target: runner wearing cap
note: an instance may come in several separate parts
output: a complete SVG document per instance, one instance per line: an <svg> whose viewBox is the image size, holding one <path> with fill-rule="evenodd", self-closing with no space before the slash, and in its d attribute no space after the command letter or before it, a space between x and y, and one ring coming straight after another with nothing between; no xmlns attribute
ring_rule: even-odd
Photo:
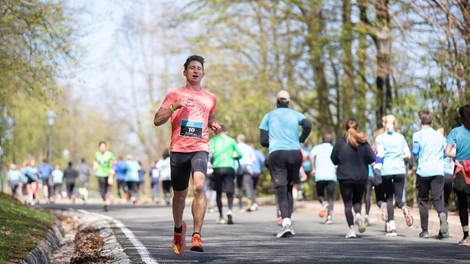
<svg viewBox="0 0 470 264"><path fill-rule="evenodd" d="M264 116L260 125L260 142L262 146L269 148L269 158L270 170L272 174L272 186L277 197L277 203L281 213L282 221L282 228L277 237L284 237L296 235L292 227L291 217L293 210L293 201L292 188L300 169L302 162L301 145L307 138L311 130L311 123L302 113L289 109L290 97L288 91L282 90L277 95L276 100L277 108L271 111ZM302 126L302 132L299 137L299 126Z"/></svg>

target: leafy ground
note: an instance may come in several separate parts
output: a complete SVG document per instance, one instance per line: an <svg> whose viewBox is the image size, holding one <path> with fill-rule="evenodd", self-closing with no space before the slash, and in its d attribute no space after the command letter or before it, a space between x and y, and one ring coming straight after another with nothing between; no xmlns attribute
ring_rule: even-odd
<svg viewBox="0 0 470 264"><path fill-rule="evenodd" d="M99 231L90 227L88 227L76 233L75 240L75 250L72 258L70 262L72 264L102 264L111 263L112 261L111 257L102 256L101 251L102 247L104 243L103 238L99 235Z"/></svg>
<svg viewBox="0 0 470 264"><path fill-rule="evenodd" d="M34 249L35 249L41 240L52 226L56 218L51 214L33 209L23 204L9 195L0 192L0 263L10 263L15 262L19 259L23 259Z"/></svg>

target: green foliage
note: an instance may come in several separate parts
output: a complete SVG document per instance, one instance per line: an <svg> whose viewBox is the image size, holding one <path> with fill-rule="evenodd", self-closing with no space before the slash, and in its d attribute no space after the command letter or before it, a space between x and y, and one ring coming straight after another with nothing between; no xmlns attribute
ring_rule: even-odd
<svg viewBox="0 0 470 264"><path fill-rule="evenodd" d="M16 124L13 129L14 133L11 141L7 141L7 161L18 163L20 165L27 159L43 157L47 156L48 138L48 129L46 121L46 117L47 107L44 102L38 101L32 98L23 98L24 105L20 108L19 106L12 116Z"/></svg>
<svg viewBox="0 0 470 264"><path fill-rule="evenodd" d="M58 77L62 77L74 62L73 55L80 53L74 42L80 26L69 12L64 1L24 1L0 0L0 106L6 106L16 122L13 140L5 143L6 161L20 163L32 157L39 159L47 154L49 128L44 120L47 109L53 109L57 116L53 131L54 136L53 153L54 162L63 166L68 159L76 162L83 156L90 161L98 141L105 140L111 143L110 148L121 154L136 149L129 139L129 134L135 135L146 156L153 157L169 144L169 124L157 130L149 123L165 92L172 87L173 80L181 80L170 76L166 69L159 75L154 73L161 55L167 63L172 55L179 52L202 54L207 60L205 87L216 95L218 120L229 127L231 136L244 133L248 142L257 144L259 140L259 124L263 116L275 107L275 94L283 88L291 94L291 107L305 114L313 122L313 131L307 142L318 143L322 132L328 131L339 136L342 132L341 123L352 115L359 120L362 129L370 136L380 122L381 92L377 80L379 70L387 70L387 111L397 116L401 130L408 140L418 128L417 112L424 107L434 112L434 127L442 126L447 131L456 125L456 111L460 105L469 101L470 90L465 87L470 75L468 70L470 54L467 44L470 28L468 22L461 19L469 9L450 2L448 7L427 0L411 4L405 2L332 0L314 1L307 0L285 1L252 0L248 1L199 0L190 2L177 17L169 16L169 21L148 25L144 20L130 19L151 4L132 3L134 12L126 11L118 34L125 33L118 43L131 47L129 53L119 51L123 67L128 69L132 102L128 102L128 93L121 97L102 98L99 103L106 106L93 106L83 99L74 97L70 90L57 84ZM384 24L390 27L392 46L381 55L386 64L380 62L378 51L380 39L378 33ZM150 102L144 107L151 107L151 113L136 110L140 105L137 94L144 90ZM158 31L182 29L184 41ZM158 54L152 50L157 41L163 46L172 46L167 54ZM127 107L119 117L109 112ZM262 190L269 186L268 177L263 177ZM138 90L140 77L145 79L145 87ZM70 151L70 157L63 157L64 148ZM114 92L114 83L106 83ZM145 57L140 66L139 56Z"/></svg>
<svg viewBox="0 0 470 264"><path fill-rule="evenodd" d="M15 124L13 140L5 142L6 158L7 163L14 161L20 163L27 158L44 156L47 151L47 142L48 128L46 124L45 113L60 92L56 80L64 75L64 68L75 63L71 54L74 47L73 38L74 22L65 12L63 1L24 1L0 0L0 52L0 108L6 107L7 113L14 118ZM4 131L3 126L0 135L3 136Z"/></svg>
<svg viewBox="0 0 470 264"><path fill-rule="evenodd" d="M351 0L337 1L288 1L280 3L269 1L191 1L178 21L182 23L205 21L206 29L190 39L191 47L203 53L209 53L208 61L217 61L216 67L208 68L207 84L218 97L218 119L229 126L232 135L245 133L250 141L256 142L258 138L257 126L263 115L273 107L273 97L278 90L285 89L291 93L292 107L306 114L314 126L308 142L313 143L326 131L334 133L338 137L342 132L341 125L345 119L352 116L358 119L363 130L371 136L382 117L382 91L386 91L386 112L397 116L402 133L409 139L418 128L417 113L421 108L429 108L435 114L435 125L442 126L448 130L455 114L456 93L454 89L445 88L445 84L452 75L441 67L448 64L449 57L441 56L436 67L428 57L419 64L429 69L428 79L417 78L416 65L413 61L413 55L407 54L407 45L414 41L401 36L415 32L408 32L400 23L414 23L407 20L409 14L430 11L423 6L422 10L417 10L405 3L397 3L361 1L351 4ZM379 53L380 44L379 34L386 25L393 35L388 40L392 45ZM395 17L401 21L390 20L390 15L393 8L403 11ZM380 70L386 70L386 75L381 80L387 82L379 86L378 78ZM430 40L425 47L432 50L436 42ZM436 50L445 53L447 49L440 47ZM440 73L434 81L435 72Z"/></svg>
<svg viewBox="0 0 470 264"><path fill-rule="evenodd" d="M56 94L57 90L54 78L59 76L61 72L61 66L70 61L72 22L64 13L64 8L61 2L25 1L1 0L0 5L0 49L0 67L3 71L0 75L0 106L21 107L20 100L10 100L17 97L31 97L46 101L49 96Z"/></svg>

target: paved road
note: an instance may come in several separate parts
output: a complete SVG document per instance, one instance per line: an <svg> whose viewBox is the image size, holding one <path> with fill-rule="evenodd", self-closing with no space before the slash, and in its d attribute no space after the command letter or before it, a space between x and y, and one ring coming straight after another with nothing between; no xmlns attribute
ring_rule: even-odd
<svg viewBox="0 0 470 264"><path fill-rule="evenodd" d="M293 237L279 239L275 237L280 228L275 221L275 207L271 205L261 206L258 211L248 213L234 212L234 225L216 224L217 213L207 213L202 235L205 252L200 253L187 250L182 256L176 256L172 251L171 244L173 229L171 214L171 208L163 205L113 205L110 211L104 213L99 205L65 205L71 207L99 213L118 220L124 224L143 245L136 244L118 226L114 228L118 240L133 263L144 263L139 252L146 248L150 259L160 263L445 263L470 263L470 247L456 246L461 234L457 216L451 214L450 219L451 237L444 240L419 238L419 214L414 208L415 224L411 227L406 227L400 210L396 210L398 237L385 237L383 230L383 221L379 220L379 208L373 207L371 217L372 225L356 239L344 239L347 227L341 202L337 202L335 206L334 225L324 225L322 219L315 215L319 206L316 202L301 202L293 215L293 225L297 235ZM189 247L192 228L190 209L188 204L184 217L188 224L187 242ZM430 224L430 235L437 235L438 223L433 220ZM437 217L435 211L431 211L431 220ZM64 205L54 205L53 208L60 208Z"/></svg>

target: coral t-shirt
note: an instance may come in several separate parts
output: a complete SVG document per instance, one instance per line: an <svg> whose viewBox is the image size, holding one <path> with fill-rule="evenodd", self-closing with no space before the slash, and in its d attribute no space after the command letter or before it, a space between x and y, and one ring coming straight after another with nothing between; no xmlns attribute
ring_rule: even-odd
<svg viewBox="0 0 470 264"><path fill-rule="evenodd" d="M186 98L188 101L188 106L175 110L171 117L172 133L170 148L170 151L175 152L181 152L186 153L200 151L204 151L209 152L209 131L208 127L209 115L215 113L216 109L216 96L202 88L198 91L191 90L184 87L180 87L169 92L162 105L162 108L169 109L170 105L176 103L181 98Z"/></svg>

